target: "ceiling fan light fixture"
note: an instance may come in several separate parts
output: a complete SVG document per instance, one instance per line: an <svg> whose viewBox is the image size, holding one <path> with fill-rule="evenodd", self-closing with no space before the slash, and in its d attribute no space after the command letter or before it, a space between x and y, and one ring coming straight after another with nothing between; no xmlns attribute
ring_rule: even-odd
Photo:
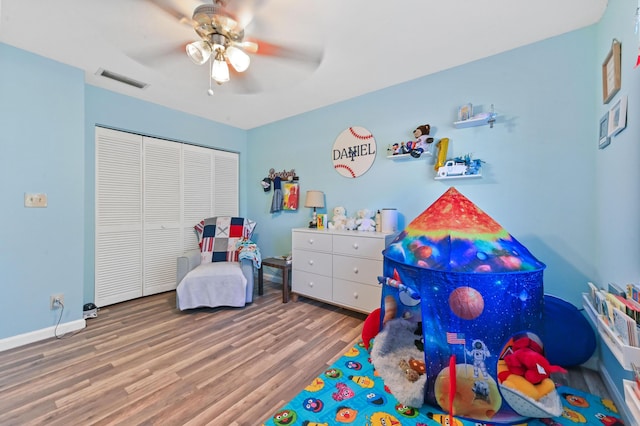
<svg viewBox="0 0 640 426"><path fill-rule="evenodd" d="M186 51L188 56L195 64L200 65L204 64L208 60L212 53L212 49L210 44L205 40L201 40L188 44L186 47Z"/></svg>
<svg viewBox="0 0 640 426"><path fill-rule="evenodd" d="M244 72L249 67L250 63L250 58L245 52L238 48L234 46L229 46L226 50L226 56L230 63L237 72Z"/></svg>
<svg viewBox="0 0 640 426"><path fill-rule="evenodd" d="M221 49L217 50L215 59L213 61L211 69L211 77L216 83L221 84L229 81L229 69L227 64L225 60L224 53Z"/></svg>

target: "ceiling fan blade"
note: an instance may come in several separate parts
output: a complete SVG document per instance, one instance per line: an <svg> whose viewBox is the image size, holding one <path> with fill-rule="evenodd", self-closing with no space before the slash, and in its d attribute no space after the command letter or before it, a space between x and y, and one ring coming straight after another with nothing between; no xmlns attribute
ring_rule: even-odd
<svg viewBox="0 0 640 426"><path fill-rule="evenodd" d="M258 46L255 54L265 56L276 57L296 61L317 67L322 62L323 50L316 46L288 46L277 44L267 42L263 40L249 40Z"/></svg>
<svg viewBox="0 0 640 426"><path fill-rule="evenodd" d="M236 46L249 53L255 53L258 51L259 47L258 43L256 42L245 40L245 41L234 43Z"/></svg>
<svg viewBox="0 0 640 426"><path fill-rule="evenodd" d="M167 14L172 17L178 22L185 25L194 26L196 22L188 16L183 13L175 8L165 3L165 1L159 0L145 0L147 1Z"/></svg>
<svg viewBox="0 0 640 426"><path fill-rule="evenodd" d="M244 29L252 22L254 17L259 10L266 2L266 0L214 0L214 2L218 1L221 2L226 11L238 22L240 28Z"/></svg>
<svg viewBox="0 0 640 426"><path fill-rule="evenodd" d="M177 44L172 46L155 48L147 48L143 50L132 51L125 53L131 59L145 66L152 67L176 60L177 57L184 56L185 60L187 58L186 51L186 45L190 43L190 41L186 41L181 44Z"/></svg>

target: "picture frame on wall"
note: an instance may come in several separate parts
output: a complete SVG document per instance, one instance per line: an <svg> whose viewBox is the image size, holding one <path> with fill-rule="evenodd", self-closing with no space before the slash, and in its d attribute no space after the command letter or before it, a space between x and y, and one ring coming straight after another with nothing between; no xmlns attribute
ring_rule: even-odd
<svg viewBox="0 0 640 426"><path fill-rule="evenodd" d="M614 39L612 43L612 46L602 65L602 77L603 99L603 104L608 104L609 102L621 88L621 46L620 42Z"/></svg>
<svg viewBox="0 0 640 426"><path fill-rule="evenodd" d="M609 111L608 118L608 136L610 137L615 135L622 131L626 126L627 104L627 96L623 96L615 102Z"/></svg>
<svg viewBox="0 0 640 426"><path fill-rule="evenodd" d="M283 210L294 211L298 209L299 199L299 187L298 183L287 182L282 185L283 193Z"/></svg>
<svg viewBox="0 0 640 426"><path fill-rule="evenodd" d="M465 121L470 119L473 115L473 108L471 103L467 103L459 107L458 112L458 121Z"/></svg>
<svg viewBox="0 0 640 426"><path fill-rule="evenodd" d="M603 149L610 144L610 138L608 135L608 130L609 132L608 126L609 112L606 112L600 120L599 135L599 140L598 145L599 149Z"/></svg>

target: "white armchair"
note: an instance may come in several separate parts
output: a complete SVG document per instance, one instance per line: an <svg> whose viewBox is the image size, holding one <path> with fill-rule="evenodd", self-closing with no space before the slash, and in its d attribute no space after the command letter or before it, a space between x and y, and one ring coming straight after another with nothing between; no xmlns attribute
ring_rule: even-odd
<svg viewBox="0 0 640 426"><path fill-rule="evenodd" d="M215 307L222 306L241 307L253 302L254 282L254 273L255 267L260 265L259 252L258 259L238 258L237 242L245 238L249 239L255 226L255 222L243 218L229 217L218 217L204 220L194 227L199 235L201 250L192 250L185 253L177 259L177 276L176 301L178 309L183 310L201 307Z"/></svg>

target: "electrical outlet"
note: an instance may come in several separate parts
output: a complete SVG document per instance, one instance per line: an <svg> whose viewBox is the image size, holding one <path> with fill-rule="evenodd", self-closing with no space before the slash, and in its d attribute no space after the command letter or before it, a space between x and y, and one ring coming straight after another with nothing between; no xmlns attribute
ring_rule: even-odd
<svg viewBox="0 0 640 426"><path fill-rule="evenodd" d="M30 208L46 208L48 204L47 195L46 193L24 193L24 206Z"/></svg>
<svg viewBox="0 0 640 426"><path fill-rule="evenodd" d="M55 294L50 296L50 309L52 310L57 309L62 307L64 303L64 295L62 294Z"/></svg>

